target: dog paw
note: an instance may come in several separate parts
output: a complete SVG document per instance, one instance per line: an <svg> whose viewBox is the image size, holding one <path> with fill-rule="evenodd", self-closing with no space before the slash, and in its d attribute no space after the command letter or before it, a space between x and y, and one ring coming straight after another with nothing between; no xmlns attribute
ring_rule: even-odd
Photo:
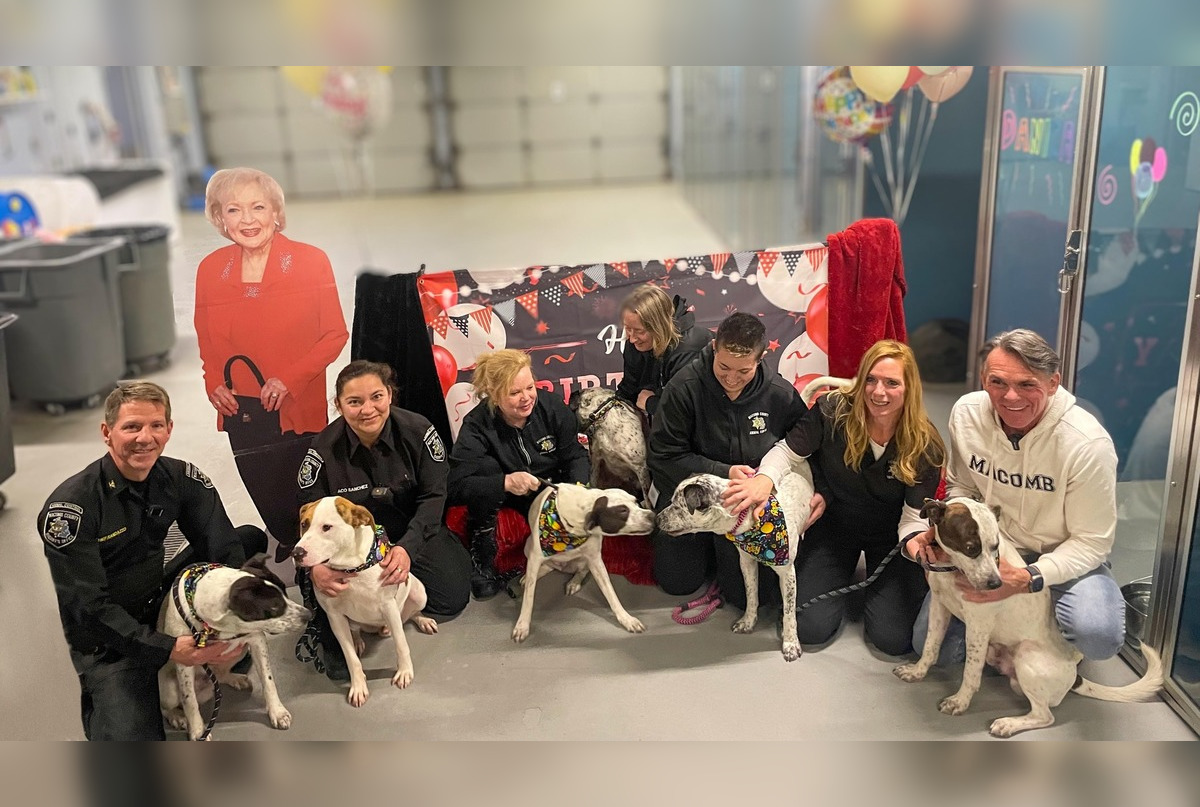
<svg viewBox="0 0 1200 807"><path fill-rule="evenodd" d="M782 654L785 661L790 662L796 661L801 657L802 651L801 646L797 643L784 643L782 647Z"/></svg>
<svg viewBox="0 0 1200 807"><path fill-rule="evenodd" d="M292 717L289 711L285 709L281 709L269 715L270 724L273 728L281 730L286 730L291 727Z"/></svg>
<svg viewBox="0 0 1200 807"><path fill-rule="evenodd" d="M412 622L421 633L430 635L438 633L438 625L436 621L423 615L417 615L412 618Z"/></svg>
<svg viewBox="0 0 1200 807"><path fill-rule="evenodd" d="M386 625L380 627L378 634L379 636L385 638L390 637L392 634L390 628Z"/></svg>
<svg viewBox="0 0 1200 807"><path fill-rule="evenodd" d="M353 642L356 655L361 658L365 653L366 646L364 640L360 634L356 632L353 636Z"/></svg>
<svg viewBox="0 0 1200 807"><path fill-rule="evenodd" d="M186 716L180 710L174 710L165 714L164 716L169 727L176 730L186 730L187 726Z"/></svg>
<svg viewBox="0 0 1200 807"><path fill-rule="evenodd" d="M514 642L521 643L528 637L530 629L529 623L518 622L514 627L512 634L512 638Z"/></svg>
<svg viewBox="0 0 1200 807"><path fill-rule="evenodd" d="M234 690L243 691L247 691L252 689L252 685L250 677L245 674L236 674L230 673L220 678L220 683Z"/></svg>
<svg viewBox="0 0 1200 807"><path fill-rule="evenodd" d="M944 714L951 715L960 715L966 712L970 705L970 698L956 694L943 699L939 704L939 711Z"/></svg>
<svg viewBox="0 0 1200 807"><path fill-rule="evenodd" d="M903 681L911 683L920 681L925 678L926 673L921 671L916 663L910 663L897 666L891 672L898 678Z"/></svg>
<svg viewBox="0 0 1200 807"><path fill-rule="evenodd" d="M989 731L991 735L1000 738L1005 738L1010 737L1022 730L1017 719L1009 717L997 719L991 723Z"/></svg>
<svg viewBox="0 0 1200 807"><path fill-rule="evenodd" d="M347 699L350 704L355 707L360 707L365 704L369 696L369 691L365 682L358 684L352 683L348 695Z"/></svg>
<svg viewBox="0 0 1200 807"><path fill-rule="evenodd" d="M622 627L626 630L633 633L642 633L645 631L645 627L641 621L634 617L628 615L625 617L618 617L619 621Z"/></svg>
<svg viewBox="0 0 1200 807"><path fill-rule="evenodd" d="M732 625L732 632L743 634L752 632L756 626L757 619L744 616Z"/></svg>
<svg viewBox="0 0 1200 807"><path fill-rule="evenodd" d="M391 680L392 683L396 688L403 689L407 688L414 678L414 671L411 669L406 669L402 670L398 670Z"/></svg>

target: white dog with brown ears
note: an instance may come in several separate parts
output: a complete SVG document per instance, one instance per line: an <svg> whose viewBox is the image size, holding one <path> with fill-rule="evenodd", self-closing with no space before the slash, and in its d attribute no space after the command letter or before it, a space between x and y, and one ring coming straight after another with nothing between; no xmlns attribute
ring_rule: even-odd
<svg viewBox="0 0 1200 807"><path fill-rule="evenodd" d="M617 596L602 558L602 544L604 535L644 535L650 533L654 525L653 511L641 507L635 497L621 489L596 489L566 483L546 486L534 499L528 513L531 532L526 544L526 571L523 580L523 597L519 616L512 632L512 640L522 643L529 635L537 581L551 570L570 572L574 574L566 586L566 593L571 596L579 591L590 571L620 625L628 631L638 633L644 632L644 625L625 610Z"/></svg>
<svg viewBox="0 0 1200 807"><path fill-rule="evenodd" d="M951 616L959 618L966 626L966 658L960 690L940 702L939 711L955 716L965 712L979 688L985 661L1008 675L1013 689L1027 698L1031 708L1027 715L999 718L991 723L990 734L1005 738L1019 732L1053 725L1052 709L1070 692L1106 701L1137 702L1153 700L1163 685L1163 668L1158 654L1146 644L1141 648L1148 665L1145 675L1138 681L1123 687L1102 686L1079 676L1076 668L1083 656L1064 639L1055 618L1049 589L1011 596L995 602L975 603L964 600L955 579L959 571L976 590L992 590L1002 586L998 564L1000 558L1017 567L1025 564L1015 545L1002 534L997 524L997 513L982 503L966 497L957 497L944 501L927 499L921 514L930 518L937 544L945 551L954 567L928 574L931 593L928 633L919 661L894 668L894 674L905 682L921 681L937 660Z"/></svg>
<svg viewBox="0 0 1200 807"><path fill-rule="evenodd" d="M438 632L436 622L420 613L427 601L425 586L411 571L404 583L387 586L380 585L381 569L379 563L388 547L368 510L342 497L330 496L305 505L300 510L301 537L291 555L300 567L310 568L324 563L335 569L356 573L348 582L348 586L338 597L328 597L316 588L317 600L325 612L347 662L351 678L347 702L356 707L363 705L370 695L360 657L364 646L361 636L363 627L375 632L387 628L394 643L397 657L397 670L390 682L398 688L406 688L415 676L409 647L402 626L411 620L422 633L431 634Z"/></svg>

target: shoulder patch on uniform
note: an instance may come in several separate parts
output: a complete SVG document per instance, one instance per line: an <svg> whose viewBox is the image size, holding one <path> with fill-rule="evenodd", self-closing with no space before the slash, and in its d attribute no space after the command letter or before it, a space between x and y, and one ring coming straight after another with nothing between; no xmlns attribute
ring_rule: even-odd
<svg viewBox="0 0 1200 807"><path fill-rule="evenodd" d="M446 458L446 454L444 445L436 429L431 425L427 430L423 438L423 441L432 459L436 462L444 462Z"/></svg>
<svg viewBox="0 0 1200 807"><path fill-rule="evenodd" d="M323 459L316 449L309 448L302 462L298 473L297 482L298 486L302 489L306 489L311 487L316 483L317 477L323 465Z"/></svg>
<svg viewBox="0 0 1200 807"><path fill-rule="evenodd" d="M212 489L213 485L210 479L197 467L193 464L189 462L185 466L186 475L190 478L200 483L207 488Z"/></svg>
<svg viewBox="0 0 1200 807"><path fill-rule="evenodd" d="M74 503L66 502L52 502L48 505L42 526L42 536L44 541L57 549L62 549L74 541L78 537L83 508Z"/></svg>

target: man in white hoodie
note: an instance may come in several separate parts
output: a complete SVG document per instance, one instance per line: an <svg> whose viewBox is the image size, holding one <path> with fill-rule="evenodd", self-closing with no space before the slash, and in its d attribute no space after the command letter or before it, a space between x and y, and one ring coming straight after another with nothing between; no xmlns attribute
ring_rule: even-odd
<svg viewBox="0 0 1200 807"><path fill-rule="evenodd" d="M964 599L985 603L1050 587L1058 624L1066 639L1089 659L1105 659L1117 654L1124 639L1124 601L1107 563L1116 532L1116 452L1111 438L1095 417L1077 405L1075 397L1060 385L1060 357L1040 335L1022 328L994 335L983 347L982 390L963 395L951 412L946 497L972 496L1000 509L1000 529L1015 542L1027 563L1019 567L1000 561L1002 587L980 593L961 580ZM931 530L907 537L903 553L911 559L940 560ZM961 662L966 654L963 625L955 619L944 643L940 662ZM914 647L921 648L928 628L928 596L914 627Z"/></svg>

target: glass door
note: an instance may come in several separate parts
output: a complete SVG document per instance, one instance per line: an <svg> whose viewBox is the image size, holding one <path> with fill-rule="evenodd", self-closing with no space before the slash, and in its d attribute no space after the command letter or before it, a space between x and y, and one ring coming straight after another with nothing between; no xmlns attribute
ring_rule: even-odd
<svg viewBox="0 0 1200 807"><path fill-rule="evenodd" d="M988 160L980 212L980 251L977 257L975 296L973 310L971 381L978 376L977 349L991 334L1017 327L1030 328L1061 348L1069 329L1060 328L1064 303L1060 277L1069 232L1079 227L1077 220L1084 151L1081 136L1087 133L1092 68L1036 68L1002 67L991 70Z"/></svg>

